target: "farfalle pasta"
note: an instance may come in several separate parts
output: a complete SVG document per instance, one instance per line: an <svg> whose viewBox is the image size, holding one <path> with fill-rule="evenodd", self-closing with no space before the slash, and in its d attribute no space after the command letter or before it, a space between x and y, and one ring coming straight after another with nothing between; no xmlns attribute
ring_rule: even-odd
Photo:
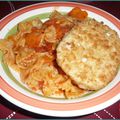
<svg viewBox="0 0 120 120"><path fill-rule="evenodd" d="M60 97L69 98L75 98L83 95L89 91L83 90L74 85L72 81L61 69L57 64L56 61L56 48L59 43L66 33L70 31L72 27L77 23L75 22L82 21L79 19L74 15L74 17L70 16L69 14L63 15L60 13L56 11L54 11L50 16L50 18L46 21L44 23L38 18L19 23L17 26L18 27L18 31L13 35L8 36L5 40L1 40L0 43L0 49L4 54L4 61L10 66L18 72L19 72L20 76L22 82L28 86L28 88L29 88L35 92L40 92L43 96L50 97L55 97L62 98ZM86 15L84 19L88 16Z"/></svg>

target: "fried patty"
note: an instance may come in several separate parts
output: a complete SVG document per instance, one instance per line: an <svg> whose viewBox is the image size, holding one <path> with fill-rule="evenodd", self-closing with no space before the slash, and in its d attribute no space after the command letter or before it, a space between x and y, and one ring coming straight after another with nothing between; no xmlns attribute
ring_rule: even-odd
<svg viewBox="0 0 120 120"><path fill-rule="evenodd" d="M120 63L120 39L117 33L106 25L105 26L102 22L98 22L94 19L89 18L84 21L75 25L71 31L68 34L67 33L59 44L56 50L57 52L57 62L58 64L66 74L70 76L75 84L76 84L81 88L88 90L97 90L102 88L106 86L109 82L113 80L118 71L118 67Z"/></svg>

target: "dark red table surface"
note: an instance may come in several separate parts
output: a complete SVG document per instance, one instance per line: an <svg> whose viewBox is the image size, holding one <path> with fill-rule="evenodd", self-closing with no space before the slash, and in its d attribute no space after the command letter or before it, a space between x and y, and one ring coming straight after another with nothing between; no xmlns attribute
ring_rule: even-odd
<svg viewBox="0 0 120 120"><path fill-rule="evenodd" d="M0 119L7 119L12 118L17 119L34 118L44 119L44 118L49 119L58 118L56 117L52 117L48 116L40 115L30 112L27 111L20 108L15 105L14 105L5 99L1 96L0 97ZM118 101L118 102L105 109L102 110L88 115L82 116L74 117L74 119L89 119L87 118L96 119L119 119L120 117L120 101ZM22 1L16 2L17 1L11 2L2 2L1 0L0 5L0 19L1 19L10 13L22 7L33 4L38 3L40 2L31 1L23 2ZM104 10L110 13L119 19L120 19L120 2L97 2L99 1L94 2L88 1L83 2L81 3L88 4L94 6L95 6ZM78 1L79 3L79 0Z"/></svg>

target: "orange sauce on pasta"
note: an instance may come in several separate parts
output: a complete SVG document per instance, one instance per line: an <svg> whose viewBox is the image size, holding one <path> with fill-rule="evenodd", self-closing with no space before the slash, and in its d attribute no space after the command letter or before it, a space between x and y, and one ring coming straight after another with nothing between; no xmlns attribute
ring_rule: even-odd
<svg viewBox="0 0 120 120"><path fill-rule="evenodd" d="M51 18L45 22L43 23L35 20L26 22L19 25L18 33L16 35L12 35L8 37L8 40L11 40L14 45L10 48L10 51L12 47L12 51L14 53L9 55L14 55L14 60L17 62L14 64L20 68L21 76L22 81L25 82L33 91L41 90L44 95L48 96L52 94L52 92L56 94L62 94L62 93L67 97L73 96L77 96L74 90L78 93L79 93L79 87L76 91L76 87L71 83L71 79L69 79L65 73L58 65L56 61L56 48L59 43L67 32L71 30L74 24L74 21L70 21L61 15L63 17L59 18ZM70 16L74 17L80 20L86 19L87 15L85 11L82 11L78 8L74 8L73 10L69 12L67 17ZM54 82L55 78L57 81L57 86ZM40 23L41 23L41 27L38 27ZM36 27L34 24L37 22L37 23ZM71 93L70 89L71 91L73 86L73 90ZM9 46L5 45L9 47L11 44Z"/></svg>

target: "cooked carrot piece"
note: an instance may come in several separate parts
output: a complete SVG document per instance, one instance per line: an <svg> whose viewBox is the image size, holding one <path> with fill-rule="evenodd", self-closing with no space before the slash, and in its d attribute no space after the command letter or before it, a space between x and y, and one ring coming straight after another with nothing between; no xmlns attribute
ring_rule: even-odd
<svg viewBox="0 0 120 120"><path fill-rule="evenodd" d="M85 11L82 11L80 8L76 7L72 9L68 14L70 16L78 19L79 20L84 20L88 15L89 14Z"/></svg>
<svg viewBox="0 0 120 120"><path fill-rule="evenodd" d="M53 43L52 42L50 39L52 38L52 41L53 39L54 38L54 40L61 40L62 38L65 34L67 32L71 29L70 28L69 26L61 26L60 23L57 23L57 19L51 19L49 20L44 23L42 28L40 29L39 29L35 27L32 28L30 33L26 33L24 37L26 42L24 43L30 48L34 48L37 52L40 51L38 52L51 51L52 49L52 47L53 45L49 43ZM43 35L44 34L48 37L47 39L44 35L45 38L44 38L47 43L48 41L47 46L48 47L43 46L39 46L39 44ZM55 28L55 35L53 33L54 33L54 29L50 29L50 30L47 28ZM47 33L49 34L45 34L46 30L50 31ZM51 38L51 33L52 35L52 36ZM52 26L54 27L49 27ZM55 36L55 38L54 37L53 36Z"/></svg>
<svg viewBox="0 0 120 120"><path fill-rule="evenodd" d="M42 34L41 31L42 30L33 29L31 33L26 33L24 37L25 37L26 43L25 43L29 48L33 48L38 47L39 43L41 39Z"/></svg>
<svg viewBox="0 0 120 120"><path fill-rule="evenodd" d="M55 59L53 62L53 66L58 70L59 74L65 75L65 73L58 65Z"/></svg>
<svg viewBox="0 0 120 120"><path fill-rule="evenodd" d="M33 48L37 46L38 46L40 39L40 35L38 35L35 33L31 33L29 34L30 33L26 34L25 38L26 40L26 45L31 48Z"/></svg>

